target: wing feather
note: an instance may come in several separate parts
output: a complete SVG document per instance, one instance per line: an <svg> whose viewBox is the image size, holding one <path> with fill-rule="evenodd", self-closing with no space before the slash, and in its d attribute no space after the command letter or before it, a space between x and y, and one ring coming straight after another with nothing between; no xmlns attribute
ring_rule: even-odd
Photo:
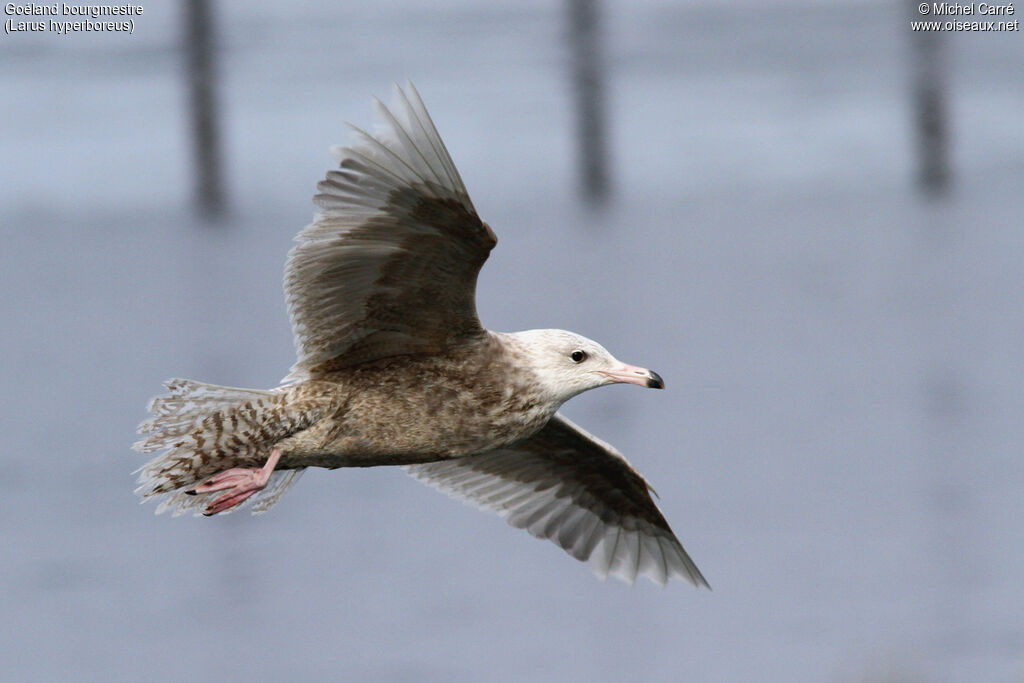
<svg viewBox="0 0 1024 683"><path fill-rule="evenodd" d="M581 429L558 414L536 436L505 448L464 458L404 467L408 474L450 495L496 513L516 527L523 528L539 538L550 539L578 560L589 561L594 572L603 578L610 573L630 583L642 575L663 586L672 577L684 578L699 587L709 585L677 539L651 497L649 485L615 449Z"/></svg>
<svg viewBox="0 0 1024 683"><path fill-rule="evenodd" d="M409 83L404 90L396 86L393 110L377 101L376 108L385 125L373 134L353 126L357 139L351 146L332 148L340 168L328 171L313 200L319 210L312 224L299 233L286 265L285 290L299 357L286 381L298 380L335 369L395 355L439 352L483 334L474 304L477 275L496 241L493 231L478 217L462 181L416 90Z"/></svg>

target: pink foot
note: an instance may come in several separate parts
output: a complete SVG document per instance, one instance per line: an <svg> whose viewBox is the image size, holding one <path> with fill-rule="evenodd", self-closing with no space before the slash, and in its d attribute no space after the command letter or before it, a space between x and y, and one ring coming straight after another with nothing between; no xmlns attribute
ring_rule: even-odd
<svg viewBox="0 0 1024 683"><path fill-rule="evenodd" d="M266 487L270 477L281 456L280 449L273 449L265 465L261 468L233 468L219 473L206 482L187 492L191 494L208 493L225 490L225 494L216 498L208 505L203 514L209 516L219 513L237 506L259 491Z"/></svg>

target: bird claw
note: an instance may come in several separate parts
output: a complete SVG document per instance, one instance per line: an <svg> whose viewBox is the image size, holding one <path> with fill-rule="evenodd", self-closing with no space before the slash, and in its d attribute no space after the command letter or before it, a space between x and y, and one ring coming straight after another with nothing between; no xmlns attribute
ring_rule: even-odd
<svg viewBox="0 0 1024 683"><path fill-rule="evenodd" d="M192 490L195 494L209 493L233 488L241 486L242 487L254 483L258 480L262 468L233 468L217 474L206 482L196 487Z"/></svg>
<svg viewBox="0 0 1024 683"><path fill-rule="evenodd" d="M214 499L202 513L206 516L211 516L230 509L240 504L256 493L265 488L273 471L279 460L281 453L279 449L274 449L263 468L234 468L220 472L207 481L185 493L192 495L222 491L227 493Z"/></svg>
<svg viewBox="0 0 1024 683"><path fill-rule="evenodd" d="M263 486L252 488L248 488L240 490L234 490L216 498L207 506L203 513L204 516L211 516L230 509L240 504L263 488Z"/></svg>

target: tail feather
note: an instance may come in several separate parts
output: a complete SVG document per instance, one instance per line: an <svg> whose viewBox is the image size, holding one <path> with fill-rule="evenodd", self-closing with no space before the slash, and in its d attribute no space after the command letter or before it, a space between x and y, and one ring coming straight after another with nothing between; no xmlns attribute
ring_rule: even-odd
<svg viewBox="0 0 1024 683"><path fill-rule="evenodd" d="M280 499L284 494L299 478L304 471L303 469L281 470L275 471L271 476L267 486L247 501L251 503L252 514L256 515L264 513Z"/></svg>
<svg viewBox="0 0 1024 683"><path fill-rule="evenodd" d="M138 452L166 451L140 468L136 493L145 499L163 496L156 512L171 511L174 516L190 512L200 515L216 494L188 495L188 491L218 472L234 467L262 465L274 443L295 429L305 427L294 420L282 419L282 390L271 391L231 388L175 378L164 384L170 393L152 399L149 409L153 417L139 425L139 433L146 435L133 445ZM248 500L254 513L261 513L274 504L297 479L302 470L281 470L273 473L267 487Z"/></svg>
<svg viewBox="0 0 1024 683"><path fill-rule="evenodd" d="M226 387L182 379L171 379L164 384L169 394L156 397L149 402L148 410L155 417L140 424L137 433L149 435L133 444L133 450L144 453L172 448L190 432L199 426L203 419L213 413L234 407L247 400L259 400L274 395L275 392Z"/></svg>

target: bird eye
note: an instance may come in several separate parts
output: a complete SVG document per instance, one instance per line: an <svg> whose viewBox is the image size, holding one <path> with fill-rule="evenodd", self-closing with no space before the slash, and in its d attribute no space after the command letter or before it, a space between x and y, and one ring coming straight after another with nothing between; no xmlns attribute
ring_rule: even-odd
<svg viewBox="0 0 1024 683"><path fill-rule="evenodd" d="M575 363L579 363L583 361L587 358L587 354L581 350L576 350L571 353L570 357Z"/></svg>

